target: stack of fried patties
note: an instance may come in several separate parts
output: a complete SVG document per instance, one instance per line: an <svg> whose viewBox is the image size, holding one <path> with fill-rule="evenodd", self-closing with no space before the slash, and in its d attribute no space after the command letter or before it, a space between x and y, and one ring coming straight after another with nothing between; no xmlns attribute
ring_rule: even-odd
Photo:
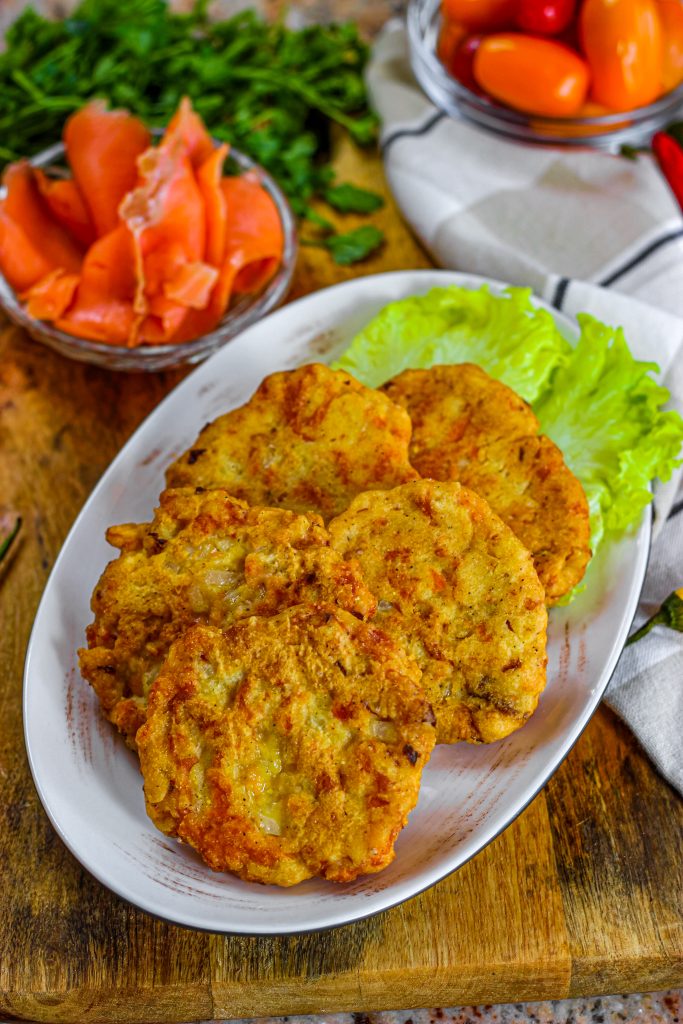
<svg viewBox="0 0 683 1024"><path fill-rule="evenodd" d="M108 565L92 597L95 620L87 632L89 649L80 652L83 675L93 686L107 715L140 756L148 812L158 828L191 844L213 869L233 871L245 879L288 885L314 875L341 882L384 868L394 857L393 845L417 799L421 774L435 743L494 742L522 726L533 712L545 683L547 607L577 584L589 559L588 507L580 485L521 398L469 363L404 373L376 392L344 373L316 363L266 378L249 402L206 426L192 447L172 465L152 523L111 527L106 537L122 553Z"/></svg>

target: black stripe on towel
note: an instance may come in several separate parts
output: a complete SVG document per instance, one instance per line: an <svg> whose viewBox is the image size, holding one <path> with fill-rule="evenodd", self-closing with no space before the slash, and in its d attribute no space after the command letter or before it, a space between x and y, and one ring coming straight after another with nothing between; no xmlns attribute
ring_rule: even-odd
<svg viewBox="0 0 683 1024"><path fill-rule="evenodd" d="M402 137L420 136L425 134L433 128L438 123L446 117L446 113L442 111L438 111L427 120L422 126L415 128L400 129L390 135L381 143L380 148L381 152L385 153L389 146Z"/></svg>
<svg viewBox="0 0 683 1024"><path fill-rule="evenodd" d="M672 519L682 512L683 512L683 499L675 504L672 507L667 518Z"/></svg>
<svg viewBox="0 0 683 1024"><path fill-rule="evenodd" d="M570 281L570 279L566 277L562 277L558 282L551 303L556 309L561 310Z"/></svg>
<svg viewBox="0 0 683 1024"><path fill-rule="evenodd" d="M671 242L683 237L683 228L682 228L662 236L651 243L644 249L627 263L613 272L607 277L598 283L604 287L608 287L620 278L648 259L652 254Z"/></svg>

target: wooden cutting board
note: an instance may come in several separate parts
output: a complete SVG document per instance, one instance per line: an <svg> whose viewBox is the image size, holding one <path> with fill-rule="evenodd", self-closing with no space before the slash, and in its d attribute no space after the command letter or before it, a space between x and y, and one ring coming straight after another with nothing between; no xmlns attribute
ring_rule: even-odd
<svg viewBox="0 0 683 1024"><path fill-rule="evenodd" d="M520 818L470 863L425 894L367 921L326 932L286 938L237 938L189 931L152 918L121 901L80 868L51 828L34 791L23 746L21 711L22 668L32 620L51 567L72 522L103 470L138 424L184 373L116 375L60 358L3 322L0 326L0 505L20 511L24 518L23 537L0 582L0 1017L50 1021L173 1021L345 1010L361 1011L566 997L572 995L654 990L683 984L682 864L683 804L647 761L627 729L608 710L600 709L566 762ZM339 269L318 249L302 249L292 297L358 274L430 265L389 202L377 218L388 234L384 252L360 267ZM379 160L343 144L336 158L342 174L376 188L382 177Z"/></svg>

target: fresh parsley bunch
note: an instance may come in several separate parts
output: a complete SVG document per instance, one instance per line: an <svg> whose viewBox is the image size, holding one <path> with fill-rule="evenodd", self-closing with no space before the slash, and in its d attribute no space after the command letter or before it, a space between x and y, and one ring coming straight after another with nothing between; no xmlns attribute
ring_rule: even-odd
<svg viewBox="0 0 683 1024"><path fill-rule="evenodd" d="M338 211L369 213L383 202L379 196L346 184L337 184L328 160L330 124L341 125L362 146L375 142L378 122L368 103L362 73L369 53L354 24L316 25L293 31L280 22L267 23L251 10L220 22L207 19L208 0L197 0L191 14L173 14L163 0L84 0L69 18L51 22L28 8L7 32L7 49L0 57L0 160L4 163L35 153L59 138L65 118L93 96L105 97L112 106L127 108L152 126L164 126L186 93L214 136L231 143L267 168L280 183L298 216L313 220L320 233L315 244L324 245L340 263L364 258L382 242L382 233L370 225L338 236L330 224L311 209L312 200L323 198Z"/></svg>

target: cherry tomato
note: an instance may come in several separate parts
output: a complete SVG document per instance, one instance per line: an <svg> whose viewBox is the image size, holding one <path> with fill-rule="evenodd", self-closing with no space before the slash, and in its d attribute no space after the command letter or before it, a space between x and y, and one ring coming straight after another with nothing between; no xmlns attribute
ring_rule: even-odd
<svg viewBox="0 0 683 1024"><path fill-rule="evenodd" d="M586 64L578 54L561 44L551 40L520 34L506 33L489 36L482 41L474 57L474 75L480 86L490 95L515 109L528 113L553 117L570 117L577 112L585 100L589 82L589 72Z"/></svg>
<svg viewBox="0 0 683 1024"><path fill-rule="evenodd" d="M610 109L589 99L582 106L578 112L577 116L581 118L594 118L607 116L613 113Z"/></svg>
<svg viewBox="0 0 683 1024"><path fill-rule="evenodd" d="M661 94L663 51L662 28L655 0L585 0L579 18L581 44L592 75L591 95L594 100L614 110L627 110L650 103Z"/></svg>
<svg viewBox="0 0 683 1024"><path fill-rule="evenodd" d="M480 94L481 90L475 78L473 67L475 55L484 38L480 35L470 35L460 42L452 55L449 68L451 74L470 90Z"/></svg>
<svg viewBox="0 0 683 1024"><path fill-rule="evenodd" d="M662 83L664 91L670 91L683 81L683 3L679 0L658 0L657 7L663 31L663 42L664 50Z"/></svg>
<svg viewBox="0 0 683 1024"><path fill-rule="evenodd" d="M520 0L516 17L516 24L522 31L534 34L545 35L557 35L563 32L572 22L575 11L575 0Z"/></svg>
<svg viewBox="0 0 683 1024"><path fill-rule="evenodd" d="M463 26L455 22L449 21L444 21L441 28L438 39L436 52L439 59L447 68L450 72L454 54L459 45L467 35L467 29Z"/></svg>
<svg viewBox="0 0 683 1024"><path fill-rule="evenodd" d="M494 30L510 26L514 24L517 0L442 0L442 12L445 19L460 23L470 30Z"/></svg>

